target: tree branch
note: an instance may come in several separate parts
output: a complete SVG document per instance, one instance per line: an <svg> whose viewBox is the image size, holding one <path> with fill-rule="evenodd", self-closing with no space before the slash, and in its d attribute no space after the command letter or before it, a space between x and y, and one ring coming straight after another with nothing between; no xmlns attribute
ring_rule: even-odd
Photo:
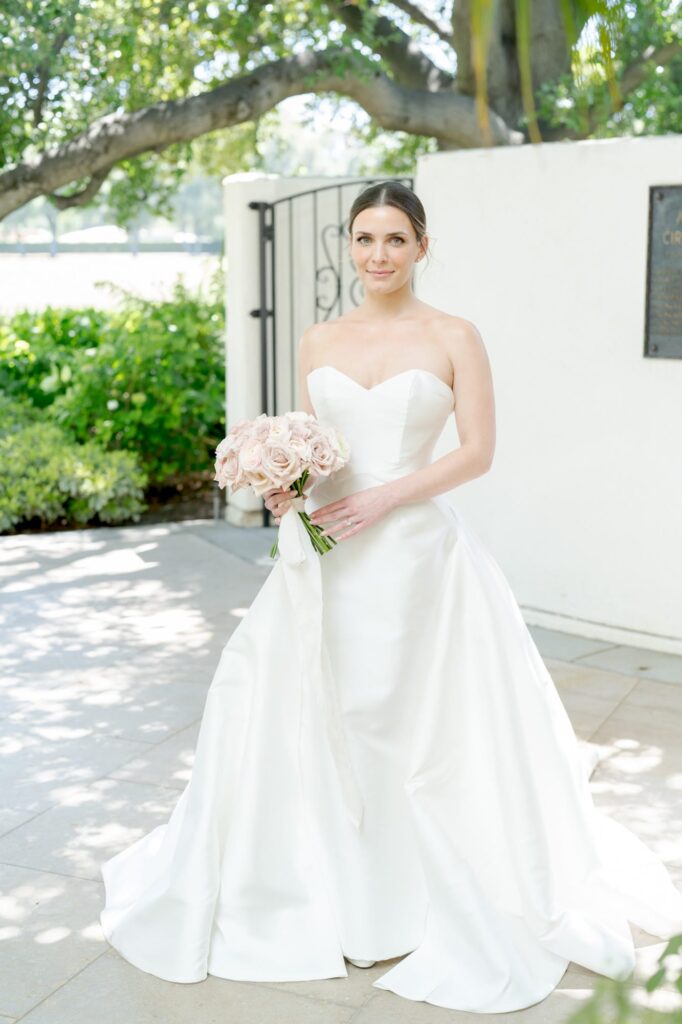
<svg viewBox="0 0 682 1024"><path fill-rule="evenodd" d="M454 77L436 66L408 35L386 16L380 14L373 25L372 49L386 60L394 76L395 81L404 86L435 91L454 88ZM362 12L348 0L331 0L330 6L353 33L361 39L363 26Z"/></svg>
<svg viewBox="0 0 682 1024"><path fill-rule="evenodd" d="M652 45L648 47L637 60L632 62L623 72L619 84L620 93L624 97L640 86L644 81L652 66L665 66L682 53L682 42L678 39L656 48Z"/></svg>
<svg viewBox="0 0 682 1024"><path fill-rule="evenodd" d="M624 69L617 83L620 96L624 99L643 83L652 66L664 66L682 54L682 42L676 40L656 48L652 46L647 47L640 56ZM585 124L581 130L561 126L543 128L543 137L546 142L566 139L577 140L589 138L603 120L605 110L612 106L606 84L593 103L584 110Z"/></svg>
<svg viewBox="0 0 682 1024"><path fill-rule="evenodd" d="M382 73L375 64L351 48L329 47L320 51L308 51L270 63L207 92L178 100L157 103L137 111L109 114L93 122L82 134L33 158L0 173L0 219L37 196L52 193L71 182L99 174L123 160L150 151L160 151L177 142L187 142L202 135L258 118L288 97L309 93L335 92L355 100L385 129L436 137L461 149L486 145L478 121L474 99L452 91L438 92L403 87ZM492 109L489 113L493 145L522 144L523 134L512 130Z"/></svg>
<svg viewBox="0 0 682 1024"><path fill-rule="evenodd" d="M437 21L409 0L389 0L392 4L400 9L405 13L409 15L414 22L421 24L429 29L451 46L454 45L454 39L452 31L450 27L447 23Z"/></svg>
<svg viewBox="0 0 682 1024"><path fill-rule="evenodd" d="M55 193L49 193L48 197L55 207L59 210L67 209L72 207L83 206L90 202L98 192L106 179L113 165L110 166L94 173L85 187L78 192L67 195L59 195Z"/></svg>

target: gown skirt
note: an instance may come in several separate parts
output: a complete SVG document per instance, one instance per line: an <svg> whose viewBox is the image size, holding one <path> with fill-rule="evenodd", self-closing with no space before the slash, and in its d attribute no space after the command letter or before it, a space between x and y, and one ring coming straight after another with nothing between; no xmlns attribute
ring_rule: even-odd
<svg viewBox="0 0 682 1024"><path fill-rule="evenodd" d="M516 1011L540 1001L554 989L571 961L610 978L628 978L636 961L629 921L662 939L682 932L682 896L659 857L631 831L594 807L588 778L594 764L575 732L501 568L453 503L440 496L404 504L319 557L294 508L280 520L278 557L245 616L225 645L206 698L190 779L167 820L101 865L106 899L99 919L108 940L133 966L178 984L202 981L209 974L232 980L279 982L346 977L345 957L380 961L402 958L372 983L407 999L481 1013ZM332 366L313 369L307 381L318 420L341 429L350 446L351 459L334 477L318 479L304 503L307 511L426 466L454 403L453 391L429 370L410 369L368 389Z"/></svg>

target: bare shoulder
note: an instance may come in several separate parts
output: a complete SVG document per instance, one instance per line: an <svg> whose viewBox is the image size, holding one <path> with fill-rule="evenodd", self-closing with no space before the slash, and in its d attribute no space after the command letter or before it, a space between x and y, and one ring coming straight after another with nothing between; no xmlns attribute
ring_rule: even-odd
<svg viewBox="0 0 682 1024"><path fill-rule="evenodd" d="M312 351L315 347L322 340L325 325L322 323L314 323L304 330L299 340L298 352L299 362L304 368L310 368Z"/></svg>
<svg viewBox="0 0 682 1024"><path fill-rule="evenodd" d="M452 315L446 315L438 321L438 332L440 340L453 364L455 370L465 362L488 362L488 356L484 341L480 331L473 322L463 317Z"/></svg>

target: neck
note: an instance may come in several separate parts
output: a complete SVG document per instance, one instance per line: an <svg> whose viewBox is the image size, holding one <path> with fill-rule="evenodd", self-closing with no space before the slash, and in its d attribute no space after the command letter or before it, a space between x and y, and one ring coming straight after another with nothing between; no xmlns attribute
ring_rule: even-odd
<svg viewBox="0 0 682 1024"><path fill-rule="evenodd" d="M389 293L372 292L366 289L363 300L357 309L358 314L363 314L367 319L382 320L389 320L405 316L414 311L421 305L413 293L410 280L407 280L400 288Z"/></svg>

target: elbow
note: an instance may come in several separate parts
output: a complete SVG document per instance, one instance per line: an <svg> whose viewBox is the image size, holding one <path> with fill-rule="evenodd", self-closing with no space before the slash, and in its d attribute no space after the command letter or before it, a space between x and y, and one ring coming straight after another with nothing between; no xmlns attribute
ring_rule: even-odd
<svg viewBox="0 0 682 1024"><path fill-rule="evenodd" d="M487 449L476 452L473 462L476 470L476 475L479 476L485 475L491 468L494 460L494 450L490 449Z"/></svg>

